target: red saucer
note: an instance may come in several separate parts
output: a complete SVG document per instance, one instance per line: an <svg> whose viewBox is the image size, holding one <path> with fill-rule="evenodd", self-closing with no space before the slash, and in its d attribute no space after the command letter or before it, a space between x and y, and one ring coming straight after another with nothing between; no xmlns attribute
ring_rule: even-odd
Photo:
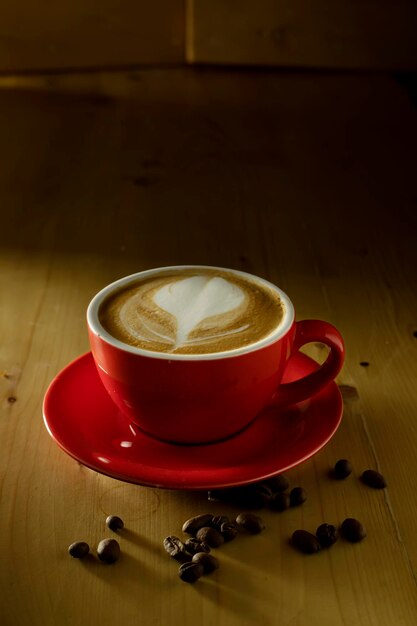
<svg viewBox="0 0 417 626"><path fill-rule="evenodd" d="M333 382L313 398L283 410L266 409L241 433L223 442L205 445L188 446L165 443L150 437L134 426L116 408L99 379L91 353L87 353L71 363L59 373L48 388L44 401L44 420L49 433L63 450L89 468L117 479L148 486L179 489L210 489L236 486L258 481L282 472L304 461L320 450L331 438L340 424L342 415L342 399L337 385ZM295 380L318 367L317 363L298 352L289 362L284 382Z"/></svg>

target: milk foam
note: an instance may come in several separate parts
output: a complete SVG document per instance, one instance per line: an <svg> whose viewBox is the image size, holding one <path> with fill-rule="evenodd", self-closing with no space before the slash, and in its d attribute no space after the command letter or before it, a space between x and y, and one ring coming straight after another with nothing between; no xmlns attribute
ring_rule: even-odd
<svg viewBox="0 0 417 626"><path fill-rule="evenodd" d="M164 273L129 286L125 289L112 295L100 308L100 320L105 328L115 337L126 343L145 349L169 353L207 353L228 350L252 343L272 332L283 318L283 307L278 295L272 291L255 283L225 272L220 273L208 270L201 272L194 271Z"/></svg>
<svg viewBox="0 0 417 626"><path fill-rule="evenodd" d="M182 345L186 342L191 331L207 318L230 312L239 307L245 301L245 294L241 288L220 277L194 276L165 285L154 293L153 300L160 308L174 316L176 323L176 334L174 342L176 348ZM220 319L213 326L220 329L224 326L224 320ZM223 336L228 333L222 333Z"/></svg>

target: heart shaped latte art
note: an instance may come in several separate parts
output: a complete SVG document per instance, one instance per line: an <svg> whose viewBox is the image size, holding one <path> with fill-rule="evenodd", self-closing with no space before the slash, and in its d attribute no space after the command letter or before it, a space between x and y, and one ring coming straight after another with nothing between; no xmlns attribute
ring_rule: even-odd
<svg viewBox="0 0 417 626"><path fill-rule="evenodd" d="M283 317L283 309L279 296L268 286L231 273L209 268L205 271L162 272L154 276L146 277L116 292L104 302L99 314L101 324L113 337L127 344L141 349L176 354L207 354L228 351L250 345L267 336L278 326Z"/></svg>
<svg viewBox="0 0 417 626"><path fill-rule="evenodd" d="M156 291L153 296L154 302L162 309L174 317L176 322L176 335L174 341L174 347L176 348L184 344L192 332L206 319L232 312L243 304L246 296L241 288L220 277L191 276L165 285Z"/></svg>

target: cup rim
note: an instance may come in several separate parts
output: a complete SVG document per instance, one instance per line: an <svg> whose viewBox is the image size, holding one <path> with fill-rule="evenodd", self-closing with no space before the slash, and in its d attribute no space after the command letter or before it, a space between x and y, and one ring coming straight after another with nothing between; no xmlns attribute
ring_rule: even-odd
<svg viewBox="0 0 417 626"><path fill-rule="evenodd" d="M278 287L269 281L244 271L215 266L187 264L187 265L165 266L146 270L123 277L107 285L96 294L89 303L87 310L87 323L90 331L103 341L125 352L147 357L171 361L191 361L216 360L235 357L257 351L274 343L285 335L290 329L294 321L295 315L294 307L289 297ZM279 296L284 305L284 317L278 326L272 333L252 344L231 350L213 353L193 354L173 354L148 350L129 345L115 338L101 325L98 315L99 309L104 300L115 290L134 282L139 278L143 278L168 270L184 270L186 269L207 269L224 271L252 280L273 289Z"/></svg>

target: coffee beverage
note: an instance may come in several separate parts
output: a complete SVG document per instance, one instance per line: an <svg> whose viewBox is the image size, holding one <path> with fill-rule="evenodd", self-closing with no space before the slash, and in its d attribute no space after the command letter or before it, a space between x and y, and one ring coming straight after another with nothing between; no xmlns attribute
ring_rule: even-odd
<svg viewBox="0 0 417 626"><path fill-rule="evenodd" d="M165 269L137 280L112 293L102 304L99 311L99 321L110 335L122 342L141 349L174 354L207 354L233 350L253 344L273 333L284 319L284 305L277 291L260 280L220 269L191 267L179 269Z"/></svg>

